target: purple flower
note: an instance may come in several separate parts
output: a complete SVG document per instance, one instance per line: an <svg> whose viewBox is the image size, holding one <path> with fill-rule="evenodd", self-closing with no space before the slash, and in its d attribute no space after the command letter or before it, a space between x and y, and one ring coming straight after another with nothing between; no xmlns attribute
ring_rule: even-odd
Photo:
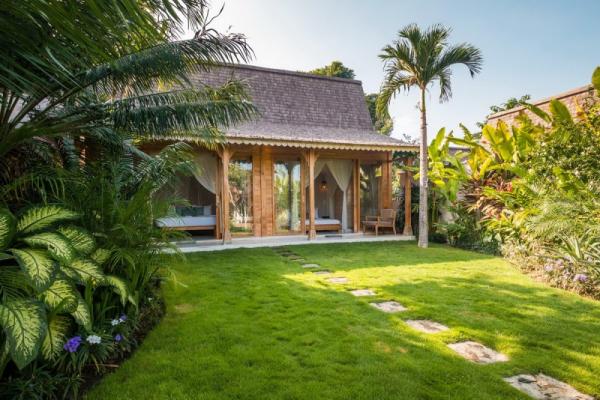
<svg viewBox="0 0 600 400"><path fill-rule="evenodd" d="M127 320L127 316L124 314L123 313L119 319L120 322L125 322Z"/></svg>
<svg viewBox="0 0 600 400"><path fill-rule="evenodd" d="M68 352L72 353L76 352L82 341L82 339L80 336L76 336L71 338L67 341L63 347Z"/></svg>
<svg viewBox="0 0 600 400"><path fill-rule="evenodd" d="M123 340L123 336L120 334L116 334L114 337L115 342L119 342Z"/></svg>
<svg viewBox="0 0 600 400"><path fill-rule="evenodd" d="M573 279L573 281L578 282L584 283L587 282L588 278L587 275L583 274L576 274Z"/></svg>
<svg viewBox="0 0 600 400"><path fill-rule="evenodd" d="M544 268L546 272L552 272L554 269L555 268L551 265L546 265L545 268Z"/></svg>

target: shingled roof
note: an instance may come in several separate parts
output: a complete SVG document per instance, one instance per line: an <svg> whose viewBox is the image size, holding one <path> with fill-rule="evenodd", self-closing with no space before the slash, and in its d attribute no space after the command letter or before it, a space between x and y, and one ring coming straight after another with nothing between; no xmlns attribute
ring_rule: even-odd
<svg viewBox="0 0 600 400"><path fill-rule="evenodd" d="M321 148L368 150L390 150L411 149L415 146L375 132L366 106L361 82L357 80L327 77L298 72L243 65L215 67L192 77L192 82L199 86L203 84L213 86L221 85L232 79L243 80L248 86L251 97L260 114L256 120L227 129L225 133L228 143Z"/></svg>

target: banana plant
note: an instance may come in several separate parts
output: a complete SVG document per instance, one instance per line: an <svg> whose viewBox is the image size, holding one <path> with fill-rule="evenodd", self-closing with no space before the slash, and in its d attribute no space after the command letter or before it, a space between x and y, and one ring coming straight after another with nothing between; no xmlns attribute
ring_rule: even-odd
<svg viewBox="0 0 600 400"><path fill-rule="evenodd" d="M99 263L105 251L97 248L94 236L74 224L80 215L60 206L47 205L28 208L17 217L6 208L0 210L0 327L2 331L0 353L0 374L11 359L20 370L37 358L40 352L45 359L52 359L59 353L73 322L89 331L91 327L90 311L78 288L93 288L101 285L114 287L123 300L127 300L127 286L120 278L104 275Z"/></svg>

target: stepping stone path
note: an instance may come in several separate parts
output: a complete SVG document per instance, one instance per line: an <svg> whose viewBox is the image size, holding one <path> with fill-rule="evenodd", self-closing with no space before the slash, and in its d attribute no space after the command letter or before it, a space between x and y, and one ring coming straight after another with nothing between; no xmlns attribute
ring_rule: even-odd
<svg viewBox="0 0 600 400"><path fill-rule="evenodd" d="M488 364L498 362L503 362L508 361L508 357L505 355L497 352L479 343L471 341L467 341L447 345L450 348L468 360L481 364Z"/></svg>
<svg viewBox="0 0 600 400"><path fill-rule="evenodd" d="M428 320L407 320L406 323L413 328L417 330L425 333L432 334L448 330L449 328L446 326L436 322Z"/></svg>
<svg viewBox="0 0 600 400"><path fill-rule="evenodd" d="M326 280L330 283L337 284L342 284L349 283L349 279L345 277L333 277Z"/></svg>
<svg viewBox="0 0 600 400"><path fill-rule="evenodd" d="M355 296L357 297L374 296L377 294L372 290L368 289L359 289L357 290L352 290L350 293Z"/></svg>
<svg viewBox="0 0 600 400"><path fill-rule="evenodd" d="M314 274L319 275L328 275L332 273L330 270L320 270L318 271L313 271Z"/></svg>
<svg viewBox="0 0 600 400"><path fill-rule="evenodd" d="M405 311L408 309L396 301L384 301L386 302L370 303L371 307L372 306L383 312L388 313L393 313Z"/></svg>
<svg viewBox="0 0 600 400"><path fill-rule="evenodd" d="M306 269L315 268L320 268L320 265L312 263L308 263L310 264L304 264L303 263L302 268L308 268Z"/></svg>
<svg viewBox="0 0 600 400"><path fill-rule="evenodd" d="M523 374L503 379L515 388L525 393L535 399L546 400L595 400L590 396L581 393L569 385L565 383L540 373L536 376Z"/></svg>

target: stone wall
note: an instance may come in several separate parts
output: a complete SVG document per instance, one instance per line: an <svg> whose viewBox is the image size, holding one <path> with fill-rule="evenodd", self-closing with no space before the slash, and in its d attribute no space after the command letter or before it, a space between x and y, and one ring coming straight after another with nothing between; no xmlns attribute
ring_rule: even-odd
<svg viewBox="0 0 600 400"><path fill-rule="evenodd" d="M565 104L573 116L577 115L579 109L588 103L598 99L591 85L588 85L530 103L536 106L547 112L549 111L549 105L551 100L554 99L560 100L563 104ZM494 125L500 120L501 120L510 125L514 124L516 117L523 112L529 115L535 123L542 123L541 119L523 107L519 106L512 109L490 115L487 120L488 123Z"/></svg>

